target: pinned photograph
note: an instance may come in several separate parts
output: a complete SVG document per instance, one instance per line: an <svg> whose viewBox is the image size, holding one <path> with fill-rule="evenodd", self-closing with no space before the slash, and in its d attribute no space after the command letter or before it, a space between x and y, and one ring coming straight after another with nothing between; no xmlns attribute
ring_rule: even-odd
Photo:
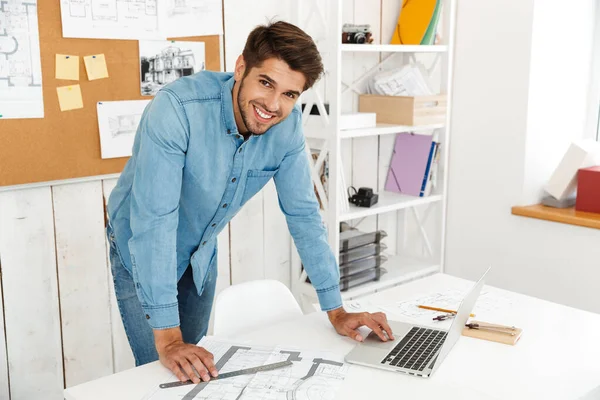
<svg viewBox="0 0 600 400"><path fill-rule="evenodd" d="M150 41L139 41L140 56L141 86L141 94L144 96L153 96L164 86L172 82L181 77L192 75L205 69L205 42Z"/></svg>

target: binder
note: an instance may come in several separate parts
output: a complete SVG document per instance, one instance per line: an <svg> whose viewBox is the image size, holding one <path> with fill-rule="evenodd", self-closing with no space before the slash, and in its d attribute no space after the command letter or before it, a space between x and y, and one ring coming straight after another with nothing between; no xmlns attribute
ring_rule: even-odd
<svg viewBox="0 0 600 400"><path fill-rule="evenodd" d="M420 196L424 178L428 163L432 148L433 135L421 135L410 133L397 134L385 188L385 190L415 196Z"/></svg>

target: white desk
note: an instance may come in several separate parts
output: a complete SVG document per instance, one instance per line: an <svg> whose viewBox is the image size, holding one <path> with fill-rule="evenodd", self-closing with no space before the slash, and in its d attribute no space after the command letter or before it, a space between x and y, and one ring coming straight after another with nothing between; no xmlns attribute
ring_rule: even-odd
<svg viewBox="0 0 600 400"><path fill-rule="evenodd" d="M497 399L558 399L563 400L580 398L600 386L600 315L497 289L485 287L513 300L511 310L496 310L485 315L477 314L477 319L490 322L508 323L525 329L522 337L515 347L465 337L461 338L432 378L424 379L397 373L356 366L351 367L338 399L368 399L374 396L396 394L395 399L410 395L418 395L420 399L449 399L472 400ZM267 345L285 345L303 348L323 349L345 354L352 348L353 342L336 334L323 313L316 313L289 320L239 338L240 342ZM140 399L154 386L164 381L165 369L157 362L80 385L66 390L65 395L66 400L127 400ZM387 304L433 292L456 288L464 291L472 286L471 282L444 275L438 274L375 294L357 302L372 310L375 304Z"/></svg>

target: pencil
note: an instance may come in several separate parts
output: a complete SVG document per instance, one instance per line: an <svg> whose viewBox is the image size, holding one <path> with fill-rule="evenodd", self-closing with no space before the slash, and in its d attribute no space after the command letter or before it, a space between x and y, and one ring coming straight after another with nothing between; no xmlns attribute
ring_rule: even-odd
<svg viewBox="0 0 600 400"><path fill-rule="evenodd" d="M448 313L456 314L457 312L458 311L439 308L428 306L422 305L418 305L418 308L436 311ZM475 317L475 314L470 314L470 317Z"/></svg>

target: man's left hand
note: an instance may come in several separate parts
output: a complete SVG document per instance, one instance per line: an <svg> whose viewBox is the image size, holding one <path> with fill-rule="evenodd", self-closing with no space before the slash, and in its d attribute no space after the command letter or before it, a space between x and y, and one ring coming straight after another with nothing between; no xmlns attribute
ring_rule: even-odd
<svg viewBox="0 0 600 400"><path fill-rule="evenodd" d="M357 330L360 326L366 326L374 331L382 341L395 340L385 314L381 312L373 313L364 312L360 313L348 313L341 307L334 310L328 311L328 316L330 321L336 330L340 335L347 336L357 341L363 341L364 339Z"/></svg>

